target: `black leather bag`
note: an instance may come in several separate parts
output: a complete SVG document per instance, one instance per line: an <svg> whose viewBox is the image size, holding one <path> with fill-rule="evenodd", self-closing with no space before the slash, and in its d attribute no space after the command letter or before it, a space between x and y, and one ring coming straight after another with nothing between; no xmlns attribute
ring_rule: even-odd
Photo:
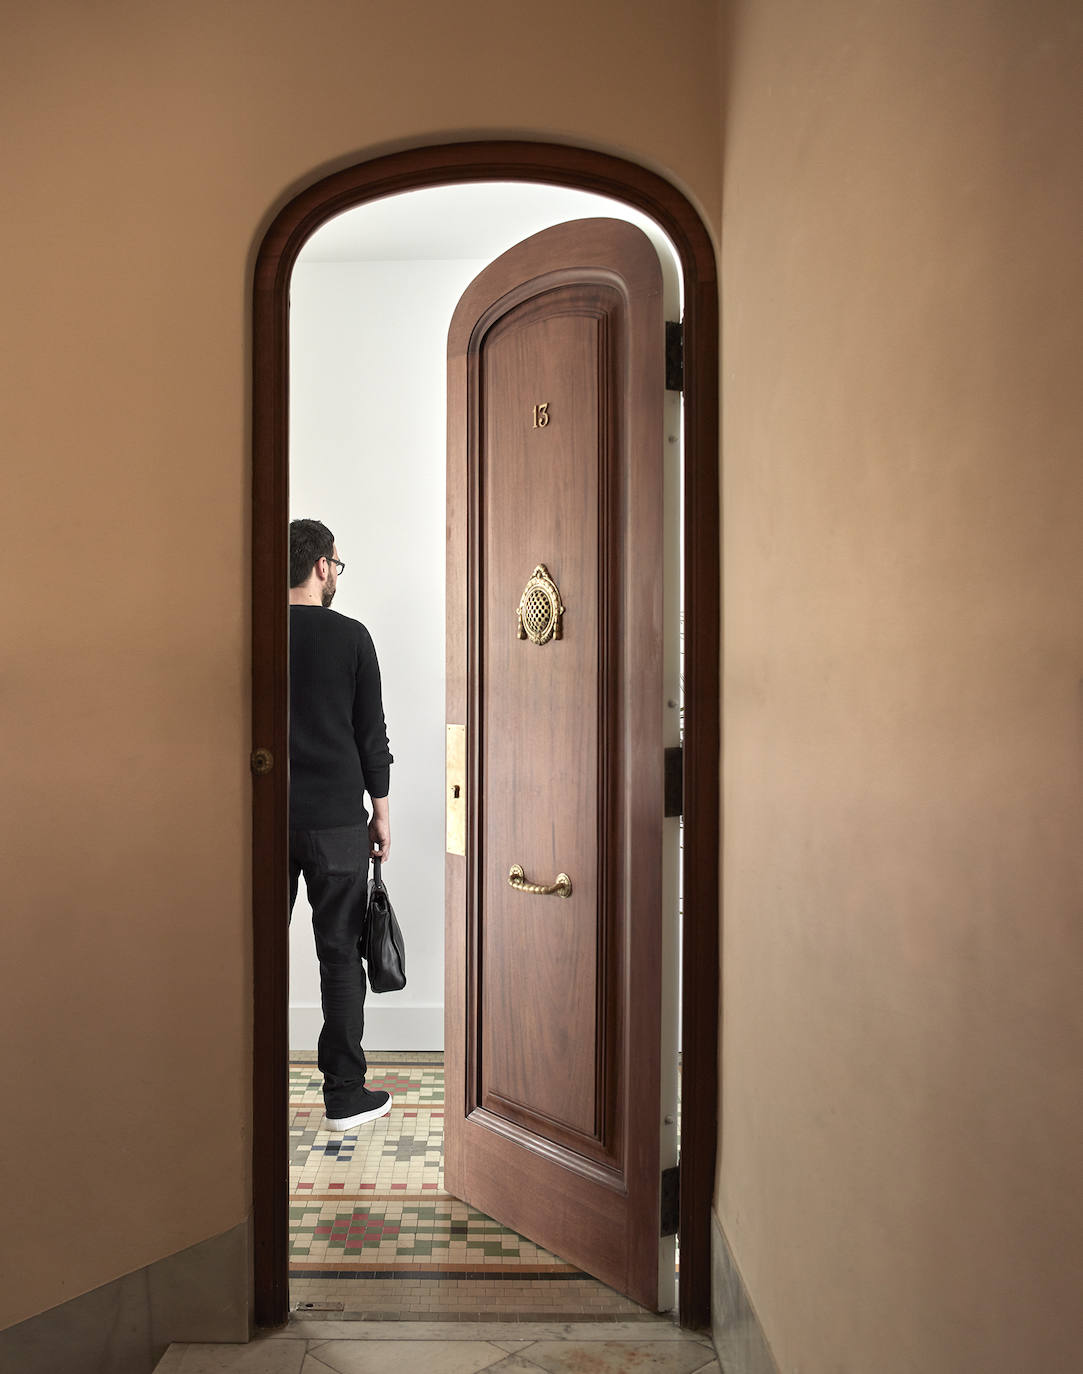
<svg viewBox="0 0 1083 1374"><path fill-rule="evenodd" d="M361 951L367 965L369 985L373 992L382 993L402 990L406 984L405 948L401 931L381 875L381 861L376 857L373 861L373 872L369 881L367 911Z"/></svg>

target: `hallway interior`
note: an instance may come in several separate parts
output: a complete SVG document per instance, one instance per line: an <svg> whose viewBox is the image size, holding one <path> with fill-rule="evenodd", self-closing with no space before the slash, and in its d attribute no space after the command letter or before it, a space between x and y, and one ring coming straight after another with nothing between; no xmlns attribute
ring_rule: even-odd
<svg viewBox="0 0 1083 1374"><path fill-rule="evenodd" d="M680 1330L671 1314L654 1314L450 1195L443 1188L444 1065L441 1052L372 1052L367 1084L392 1093L390 1114L341 1137L323 1130L322 1080L313 1052L293 1051L289 1063L290 1174L290 1322L280 1331L261 1333L247 1345L174 1343L157 1366L156 1374L328 1374L473 1374L484 1369L506 1374L620 1374L631 1369L658 1374L721 1374L709 1333Z"/></svg>
<svg viewBox="0 0 1083 1374"><path fill-rule="evenodd" d="M552 1340L589 1345L597 1369L619 1343L650 1369L685 1342L665 1319L477 1322L530 1277L497 1278L505 1241L425 1187L435 1102L406 1103L381 1161L392 1197L347 1197L346 1160L294 1118L314 1185L299 1208L295 1262L379 1277L293 1280L309 1302L343 1303L246 1346L261 1271L279 1323L288 1313L288 1049L317 1043L321 1005L316 974L292 980L287 1022L281 900L256 898L281 871L282 827L257 800L288 786L286 699L252 674L285 646L282 532L265 537L265 513L287 493L301 515L334 513L359 617L380 649L396 758L394 898L411 954L409 995L372 1002L368 1046L429 1047L443 1021L444 687L420 657L440 657L447 532L443 489L411 456L443 463L446 336L420 347L417 314L438 292L448 315L486 259L529 234L424 246L394 227L379 251L294 260L362 189L391 217L421 178L483 186L511 179L628 197L682 238L696 396L686 404L690 680L697 682L683 789L702 825L685 891L685 947L712 994L686 1019L685 1156L695 1188L684 1188L681 1301L709 1320L726 1374L1070 1374L1083 1351L1083 844L1083 385L1082 159L1083 7L1078 0L823 0L597 0L531 9L482 1L378 6L331 0L156 6L6 5L0 54L5 120L4 430L10 475L4 668L6 916L0 991L5 1097L34 1131L7 1130L0 1370L14 1374L144 1374L206 1371L447 1368L560 1369ZM478 1265L487 1278L390 1278L408 1196L416 1211L412 1266ZM394 1320L360 1320L346 1305L371 1282ZM339 342L334 368L306 344L333 312ZM530 1282L566 1300L575 1282L560 1272ZM298 908L293 941L313 945Z"/></svg>
<svg viewBox="0 0 1083 1374"><path fill-rule="evenodd" d="M394 1103L390 1115L340 1137L322 1129L322 1079L312 1052L293 1052L290 1064L290 1301L293 1316L309 1320L543 1322L657 1322L656 1317L612 1289L443 1191L443 1167L444 1059L439 1052L372 1052L368 1077L369 1087L390 1091Z"/></svg>

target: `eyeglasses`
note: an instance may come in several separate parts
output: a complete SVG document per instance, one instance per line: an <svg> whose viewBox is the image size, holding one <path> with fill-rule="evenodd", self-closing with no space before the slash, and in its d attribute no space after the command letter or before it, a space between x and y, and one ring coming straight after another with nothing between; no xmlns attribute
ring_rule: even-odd
<svg viewBox="0 0 1083 1374"><path fill-rule="evenodd" d="M342 561L333 557L328 557L328 562L335 565L338 575L340 575L344 572L346 564Z"/></svg>

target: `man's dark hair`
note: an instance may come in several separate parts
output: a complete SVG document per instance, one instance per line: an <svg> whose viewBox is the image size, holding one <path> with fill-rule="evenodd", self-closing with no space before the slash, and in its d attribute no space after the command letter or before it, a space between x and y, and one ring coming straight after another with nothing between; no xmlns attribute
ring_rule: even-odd
<svg viewBox="0 0 1083 1374"><path fill-rule="evenodd" d="M310 519L298 519L291 521L289 529L290 555L290 587L295 588L305 584L317 561L322 557L331 558L334 550L334 535L321 521Z"/></svg>

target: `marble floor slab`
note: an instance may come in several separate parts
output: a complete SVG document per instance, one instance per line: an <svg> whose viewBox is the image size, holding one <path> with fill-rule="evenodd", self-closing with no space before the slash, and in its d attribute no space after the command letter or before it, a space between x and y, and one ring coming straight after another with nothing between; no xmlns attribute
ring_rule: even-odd
<svg viewBox="0 0 1083 1374"><path fill-rule="evenodd" d="M474 1374L504 1363L510 1357L495 1345L483 1342L417 1342L405 1341L373 1343L335 1341L311 1344L307 1348L302 1374L361 1374L373 1374L392 1369L398 1374L427 1374L438 1369L443 1374Z"/></svg>
<svg viewBox="0 0 1083 1374"><path fill-rule="evenodd" d="M484 1370L499 1374L637 1374L720 1374L712 1347L703 1335L678 1331L666 1339L641 1338L597 1340L577 1333L540 1339L484 1340L473 1330L461 1339L442 1339L400 1339L368 1333L362 1340L336 1335L321 1339L267 1334L246 1345L173 1345L159 1364L155 1374L478 1374Z"/></svg>

